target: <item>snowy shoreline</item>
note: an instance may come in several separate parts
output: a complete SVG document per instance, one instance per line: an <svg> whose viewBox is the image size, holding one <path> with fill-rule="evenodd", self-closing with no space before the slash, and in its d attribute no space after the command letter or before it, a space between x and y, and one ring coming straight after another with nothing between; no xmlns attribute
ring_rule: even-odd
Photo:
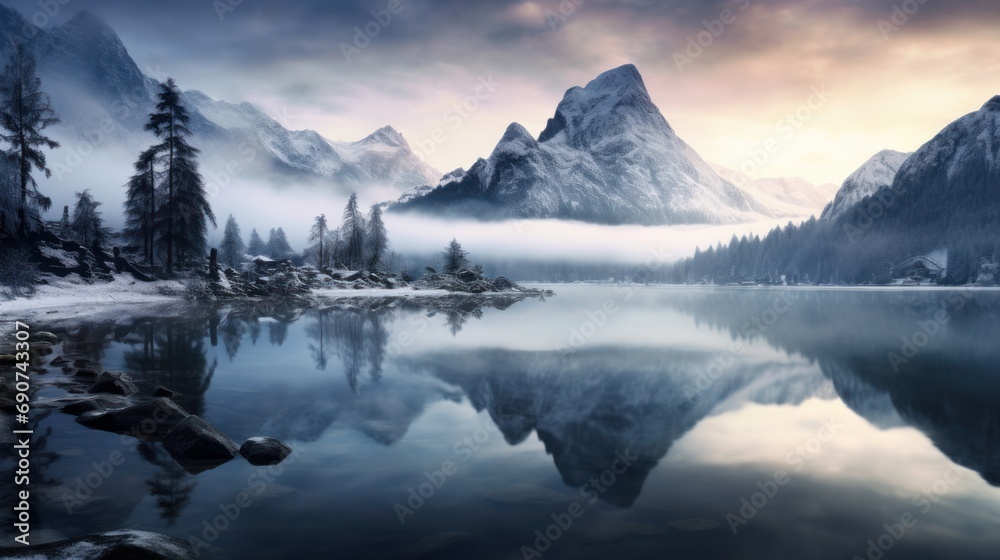
<svg viewBox="0 0 1000 560"><path fill-rule="evenodd" d="M187 286L181 281L160 281L149 283L130 280L123 276L115 276L113 281L89 284L65 280L56 280L44 285L39 285L32 296L0 301L0 341L5 340L9 332L13 330L14 321L21 321L27 324L57 322L76 318L97 319L117 316L128 317L140 310L156 308L163 313L182 313L187 307L204 305L204 301L192 298ZM520 297L537 295L529 292L494 292L472 293L451 291L442 289L415 289L411 287L358 289L320 288L311 290L310 297L318 303L361 298L387 298L410 299L459 297L463 298ZM253 298L228 300L218 300L219 304L256 300Z"/></svg>

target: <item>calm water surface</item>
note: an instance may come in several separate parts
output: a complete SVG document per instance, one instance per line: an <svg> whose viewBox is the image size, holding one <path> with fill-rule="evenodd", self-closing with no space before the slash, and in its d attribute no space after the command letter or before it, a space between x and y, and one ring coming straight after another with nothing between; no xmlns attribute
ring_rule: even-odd
<svg viewBox="0 0 1000 560"><path fill-rule="evenodd" d="M240 458L196 476L183 471L161 447L82 427L66 414L39 415L35 428L50 456L36 459L32 494L44 495L32 528L72 536L123 528L144 529L192 540L202 557L271 558L863 558L998 558L1000 546L1000 292L555 286L555 298L522 301L502 310L466 305L461 312L440 313L403 305L246 311L204 310L176 318L136 315L74 326L60 353L87 358L179 391L181 406L213 423L238 443L251 436L280 437L296 450L280 467L253 467ZM117 451L124 460L106 477L91 474ZM57 396L63 391L54 385L39 391L37 398ZM100 483L87 496L86 478ZM242 492L250 505L235 505Z"/></svg>

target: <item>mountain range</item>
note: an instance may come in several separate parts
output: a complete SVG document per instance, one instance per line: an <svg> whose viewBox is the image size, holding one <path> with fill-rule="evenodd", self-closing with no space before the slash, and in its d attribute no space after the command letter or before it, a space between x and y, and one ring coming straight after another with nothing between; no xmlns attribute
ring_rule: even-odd
<svg viewBox="0 0 1000 560"><path fill-rule="evenodd" d="M995 285L1000 246L996 232L1000 226L1000 207L997 196L1000 185L1000 95L992 97L980 108L952 122L912 154L887 151L879 152L848 178L820 218L772 230L765 238L745 238L713 251L699 253L675 266L664 278L673 282L793 282L843 284L937 283L951 285Z"/></svg>
<svg viewBox="0 0 1000 560"><path fill-rule="evenodd" d="M389 207L396 211L415 211L450 216L469 216L485 219L531 218L559 218L606 224L637 224L736 223L776 217L807 215L824 205L830 187L817 188L801 180L775 185L750 183L751 189L742 189L723 176L675 133L651 98L636 66L627 64L601 74L584 87L570 87L537 139L518 123L511 123L489 157L475 162L468 170L460 169L446 175L438 183L414 188ZM801 188L806 194L787 200L775 199Z"/></svg>
<svg viewBox="0 0 1000 560"><path fill-rule="evenodd" d="M537 139L518 123L511 123L489 157L444 175L417 156L399 132L388 125L357 141L333 141L312 130L292 130L248 102L223 102L194 89L184 92L196 146L203 150L203 171L209 179L229 180L224 169L236 161L248 176L265 177L275 184L316 180L340 193L388 186L379 193L400 197L388 206L393 210L485 219L532 218L570 219L603 224L641 224L732 223L817 214L826 206L824 216L831 218L890 182L906 155L883 151L846 181L838 193L832 184L814 185L799 178L749 179L737 171L709 163L679 137L652 101L637 67L628 64L603 73L583 87L570 87ZM82 9L63 25L39 29L13 9L0 5L0 58L7 58L15 41L24 41L37 57L42 84L63 122L50 132L69 150L118 148L123 155L152 140L143 129L162 77L158 69L141 71L114 30L94 14ZM58 179L71 157L58 151L50 159Z"/></svg>
<svg viewBox="0 0 1000 560"><path fill-rule="evenodd" d="M899 169L911 154L890 150L882 150L873 156L846 179L831 202L822 210L821 219L833 220L845 213L866 197L873 195L880 189L887 187L891 185Z"/></svg>
<svg viewBox="0 0 1000 560"><path fill-rule="evenodd" d="M152 137L143 130L160 82L146 73L159 74L154 70L141 71L114 30L101 19L82 9L64 24L46 29L37 28L14 9L0 5L0 60L7 59L15 43L24 42L37 58L39 76L62 123L49 130L65 147L81 149L85 142L96 149L119 148L129 151L150 142ZM400 133L388 125L355 142L332 141L311 130L291 130L249 103L231 103L215 100L199 91L187 91L184 95L190 113L194 144L204 152L203 164L208 178L234 161L243 166L246 176L264 174L279 184L289 180L318 180L343 193L375 185L401 192L417 184L436 180L442 174L416 156ZM68 158L59 153L49 161L57 165ZM58 166L52 170L58 176L61 171Z"/></svg>

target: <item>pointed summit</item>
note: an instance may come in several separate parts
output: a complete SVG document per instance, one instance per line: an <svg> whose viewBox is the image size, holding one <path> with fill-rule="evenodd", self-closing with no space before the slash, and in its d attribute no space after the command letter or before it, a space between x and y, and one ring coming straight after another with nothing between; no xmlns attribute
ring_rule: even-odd
<svg viewBox="0 0 1000 560"><path fill-rule="evenodd" d="M522 153L528 150L533 150L537 148L538 144L528 131L521 125L515 122L510 124L495 148L493 153L510 152Z"/></svg>
<svg viewBox="0 0 1000 560"><path fill-rule="evenodd" d="M563 132L564 140L577 147L585 147L600 141L602 136L620 133L629 127L646 130L656 130L655 134L664 133L672 135L673 131L651 99L638 69L633 64L627 64L602 73L583 87L576 87L569 89L556 109L556 113L539 136L539 142L546 142L556 138Z"/></svg>
<svg viewBox="0 0 1000 560"><path fill-rule="evenodd" d="M492 219L521 218L559 218L609 224L723 223L754 220L769 212L760 203L717 174L695 151L676 135L651 99L636 66L627 64L602 73L584 87L569 88L536 142L522 125L511 123L488 159L478 161L459 179L439 184L400 201L396 208Z"/></svg>
<svg viewBox="0 0 1000 560"><path fill-rule="evenodd" d="M391 126L387 125L380 128L360 141L361 144L382 144L393 147L404 147L409 145L402 135L395 129Z"/></svg>
<svg viewBox="0 0 1000 560"><path fill-rule="evenodd" d="M646 88L643 79L636 66L632 64L626 64L616 68L606 71L599 75L583 89L593 92L599 91L606 92L620 92L627 89L636 88L646 93Z"/></svg>

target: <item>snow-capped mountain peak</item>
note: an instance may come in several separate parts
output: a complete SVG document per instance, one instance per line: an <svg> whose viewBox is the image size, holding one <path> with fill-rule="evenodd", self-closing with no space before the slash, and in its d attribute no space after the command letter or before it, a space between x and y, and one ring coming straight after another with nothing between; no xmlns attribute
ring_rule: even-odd
<svg viewBox="0 0 1000 560"><path fill-rule="evenodd" d="M842 215L867 196L871 196L880 189L891 185L899 169L911 154L886 149L875 154L845 180L832 202L824 210L821 219L832 220Z"/></svg>
<svg viewBox="0 0 1000 560"><path fill-rule="evenodd" d="M361 144L380 144L392 147L402 148L404 147L408 148L409 145L402 135L395 129L391 126L387 125L380 128L360 141Z"/></svg>
<svg viewBox="0 0 1000 560"><path fill-rule="evenodd" d="M11 45L24 41L37 58L40 77L63 123L51 132L64 146L74 146L99 127L102 131L102 148L121 147L124 153L150 140L143 127L153 107L160 76L148 77L131 57L117 33L99 17L86 10L77 11L66 23L46 29L35 27L18 12L0 4L0 64L10 53ZM276 174L281 178L329 180L342 191L361 190L374 185L400 194L412 186L436 181L440 173L415 155L400 133L387 125L357 142L334 142L311 130L292 131L247 101L232 103L211 98L203 92L191 90L184 94L190 113L194 144L202 150L206 171L211 174L213 165L238 161L247 166L257 166L260 173ZM66 158L65 154L56 151L53 162ZM122 170L123 176L132 170L126 163ZM257 154L248 160L246 153Z"/></svg>
<svg viewBox="0 0 1000 560"><path fill-rule="evenodd" d="M569 88L537 141L517 122L509 126L488 159L477 161L459 180L439 181L436 187L415 189L391 207L397 210L418 210L491 219L516 218L562 218L612 224L718 223L748 221L771 215L766 207L717 174L691 147L678 137L653 102L635 65L628 64L602 73L585 86Z"/></svg>

